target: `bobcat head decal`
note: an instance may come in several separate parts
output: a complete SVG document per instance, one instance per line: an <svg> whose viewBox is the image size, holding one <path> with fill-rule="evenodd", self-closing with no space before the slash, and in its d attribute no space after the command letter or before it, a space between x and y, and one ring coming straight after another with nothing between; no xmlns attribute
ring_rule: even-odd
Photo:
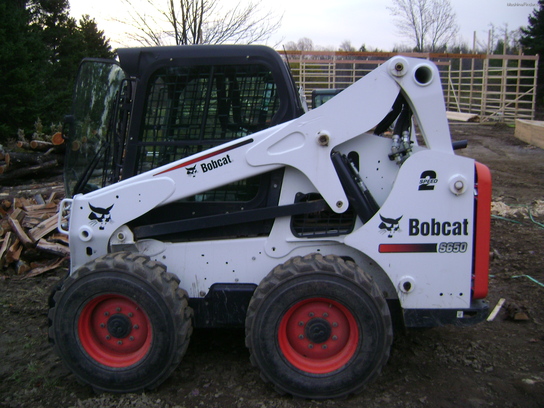
<svg viewBox="0 0 544 408"><path fill-rule="evenodd" d="M196 170L196 165L192 166L194 167L186 167L187 175L189 176L196 177L197 169Z"/></svg>
<svg viewBox="0 0 544 408"><path fill-rule="evenodd" d="M388 234L388 238L392 238L394 233L396 232L400 232L401 230L400 229L399 222L403 216L399 216L401 217L395 219L391 218L387 218L383 217L380 213L380 217L382 221L379 226L380 229L382 234L387 232Z"/></svg>
<svg viewBox="0 0 544 408"><path fill-rule="evenodd" d="M110 212L114 205L107 208L94 207L89 202L89 206L92 212L90 213L88 217L91 221L90 220L90 225L95 226L93 225L100 224L99 229L104 230L106 224L111 221L111 216Z"/></svg>

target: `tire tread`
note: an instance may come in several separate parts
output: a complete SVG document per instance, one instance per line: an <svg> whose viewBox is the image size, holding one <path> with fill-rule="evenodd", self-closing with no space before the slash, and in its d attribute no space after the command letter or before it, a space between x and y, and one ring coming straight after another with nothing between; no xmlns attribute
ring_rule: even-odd
<svg viewBox="0 0 544 408"><path fill-rule="evenodd" d="M361 393L366 385L377 377L389 359L390 349L393 339L393 330L388 306L379 289L371 277L352 261L346 261L340 257L333 255L324 256L315 252L302 257L297 256L274 268L261 282L255 292L249 304L246 320L246 330L245 343L250 353L251 364L259 369L261 377L267 382L275 383L260 366L255 356L252 331L255 318L267 295L275 288L284 283L301 275L319 272L343 277L357 285L370 294L385 322L384 340L385 344L385 352L380 355L373 373L359 386L344 394L334 396L338 398L344 398L350 395ZM282 394L290 392L278 384L274 384L275 389Z"/></svg>
<svg viewBox="0 0 544 408"><path fill-rule="evenodd" d="M85 265L67 277L62 286L57 289L53 295L51 305L48 314L49 326L48 331L49 339L58 355L63 356L56 340L56 331L55 326L58 315L64 312L58 309L58 304L62 297L76 281L96 272L114 270L133 275L155 288L161 295L167 305L171 310L180 346L175 348L168 367L156 380L136 389L130 389L129 392L136 392L155 389L165 380L167 379L179 364L187 350L193 329L192 324L193 311L189 306L189 297L187 292L179 286L179 279L174 274L167 272L165 266L143 255L129 252L119 252L108 254L94 260ZM118 392L126 392L123 390L103 389L88 382L95 391Z"/></svg>

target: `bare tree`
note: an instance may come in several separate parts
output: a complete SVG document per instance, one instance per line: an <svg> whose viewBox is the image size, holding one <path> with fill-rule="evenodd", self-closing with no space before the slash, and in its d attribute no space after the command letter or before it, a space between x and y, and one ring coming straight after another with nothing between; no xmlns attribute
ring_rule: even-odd
<svg viewBox="0 0 544 408"><path fill-rule="evenodd" d="M355 46L354 48L350 40L345 40L340 44L339 49L339 51L353 52L356 51Z"/></svg>
<svg viewBox="0 0 544 408"><path fill-rule="evenodd" d="M431 52L445 47L451 41L455 39L459 31L459 27L456 22L456 15L452 8L449 0L436 0L431 1L430 16L431 20L429 26L429 38Z"/></svg>
<svg viewBox="0 0 544 408"><path fill-rule="evenodd" d="M488 54L509 54L517 52L520 48L521 28L510 30L507 23L503 23L503 26L498 26L493 23L490 23L486 41L478 41L478 47Z"/></svg>
<svg viewBox="0 0 544 408"><path fill-rule="evenodd" d="M310 38L305 37L301 38L296 42L292 41L287 42L284 46L285 49L289 51L311 51L315 49L314 43L313 42Z"/></svg>
<svg viewBox="0 0 544 408"><path fill-rule="evenodd" d="M400 34L409 37L415 44L414 50L418 51L435 51L444 47L457 35L459 28L456 22L456 16L451 6L450 0L392 0L393 6L388 8L392 15L396 17L396 24Z"/></svg>
<svg viewBox="0 0 544 408"><path fill-rule="evenodd" d="M247 44L266 41L272 34L278 30L281 24L282 17L263 9L261 0L249 0L245 5L238 3L234 8L226 9L221 6L220 0L164 0L160 2L153 0L144 0L144 7L137 5L131 0L123 0L128 9L127 18L122 22L132 27L134 31L129 34L133 39L144 45L171 45L241 43Z"/></svg>

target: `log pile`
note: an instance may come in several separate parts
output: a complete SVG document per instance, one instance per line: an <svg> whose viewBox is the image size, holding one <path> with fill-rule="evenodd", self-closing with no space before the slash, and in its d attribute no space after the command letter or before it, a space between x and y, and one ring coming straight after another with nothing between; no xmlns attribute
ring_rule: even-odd
<svg viewBox="0 0 544 408"><path fill-rule="evenodd" d="M69 257L68 239L66 235L58 233L57 228L58 208L62 195L53 190L49 195L35 194L32 198L10 197L2 197L0 201L0 213L2 217L0 224L0 274L15 275L26 278L38 275L63 265Z"/></svg>
<svg viewBox="0 0 544 408"><path fill-rule="evenodd" d="M45 135L40 132L34 132L32 140L27 141L22 133L19 135L19 139L11 152L0 149L0 184L5 185L15 185L32 178L38 178L54 175L61 172L65 148L64 139L61 133L57 132L52 135Z"/></svg>

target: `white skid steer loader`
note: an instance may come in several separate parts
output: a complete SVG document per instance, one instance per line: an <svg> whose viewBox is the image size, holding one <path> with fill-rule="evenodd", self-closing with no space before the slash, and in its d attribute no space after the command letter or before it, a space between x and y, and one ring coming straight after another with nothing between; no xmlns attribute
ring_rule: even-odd
<svg viewBox="0 0 544 408"><path fill-rule="evenodd" d="M395 325L408 328L452 324L462 326L479 322L487 316L491 181L489 169L473 160L456 155L450 137L439 74L434 63L397 55L316 109L306 112L288 69L274 50L259 46L189 46L118 50L119 61L85 60L81 66L75 90L73 112L67 118L66 199L60 204L59 229L69 236L71 255L70 274L51 296L49 333L57 353L78 379L103 392L133 392L156 387L174 371L187 349L193 327L244 327L252 362L278 391L312 399L335 398L357 393L379 374L388 359ZM417 141L415 123L422 137Z"/></svg>

